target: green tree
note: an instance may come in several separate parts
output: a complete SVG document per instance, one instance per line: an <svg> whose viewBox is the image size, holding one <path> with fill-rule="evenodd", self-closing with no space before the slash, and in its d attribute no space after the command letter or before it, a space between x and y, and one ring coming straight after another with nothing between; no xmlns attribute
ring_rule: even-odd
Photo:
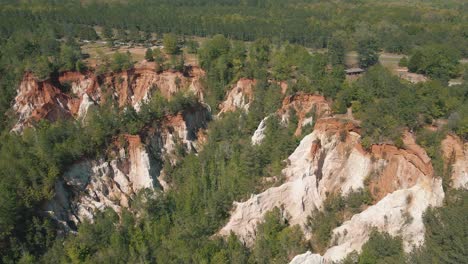
<svg viewBox="0 0 468 264"><path fill-rule="evenodd" d="M122 41L126 41L128 40L128 36L126 31L124 29L120 28L116 30L118 31L117 32L115 36L116 39Z"/></svg>
<svg viewBox="0 0 468 264"><path fill-rule="evenodd" d="M329 63L334 66L337 65L344 65L345 61L346 49L344 42L341 37L335 36L329 40L327 47L328 47L328 51Z"/></svg>
<svg viewBox="0 0 468 264"><path fill-rule="evenodd" d="M403 67L408 67L408 60L406 56L402 57L399 61L398 66Z"/></svg>
<svg viewBox="0 0 468 264"><path fill-rule="evenodd" d="M141 36L143 43L144 41L148 42L151 42L153 39L152 33L148 31L144 31L146 32L143 32L142 37Z"/></svg>
<svg viewBox="0 0 468 264"><path fill-rule="evenodd" d="M408 67L411 72L425 74L434 79L440 80L447 83L449 79L455 77L459 74L459 64L460 56L458 52L451 47L446 45L427 45L415 51L410 58L408 63Z"/></svg>
<svg viewBox="0 0 468 264"><path fill-rule="evenodd" d="M230 41L222 35L215 35L212 39L205 41L199 51L200 65L204 68L208 69L215 64L214 61L222 56L226 56L230 50L231 46Z"/></svg>
<svg viewBox="0 0 468 264"><path fill-rule="evenodd" d="M360 264L391 264L404 263L405 261L402 239L398 237L393 237L386 233L381 233L374 230L370 235L368 241L363 245L361 254L360 254L358 262Z"/></svg>
<svg viewBox="0 0 468 264"><path fill-rule="evenodd" d="M31 70L34 74L39 80L43 80L49 78L54 69L52 64L46 56L39 56L32 61L30 67Z"/></svg>
<svg viewBox="0 0 468 264"><path fill-rule="evenodd" d="M75 70L77 62L81 59L81 55L80 51L76 49L71 46L64 44L63 44L60 49L60 55L59 60L60 70L64 71L68 71Z"/></svg>
<svg viewBox="0 0 468 264"><path fill-rule="evenodd" d="M104 38L108 40L111 40L113 37L113 32L112 28L108 26L104 26L102 29L102 33Z"/></svg>
<svg viewBox="0 0 468 264"><path fill-rule="evenodd" d="M178 47L178 43L176 35L172 33L168 33L163 35L163 43L165 52L172 55L177 54L179 51Z"/></svg>
<svg viewBox="0 0 468 264"><path fill-rule="evenodd" d="M123 53L117 52L113 54L113 59L110 65L112 71L118 71L127 70L133 67L133 63L131 55L127 50L127 53Z"/></svg>
<svg viewBox="0 0 468 264"><path fill-rule="evenodd" d="M449 116L449 128L451 129L461 137L466 140L468 139L468 105L465 99L465 102L460 106L456 109L456 111Z"/></svg>
<svg viewBox="0 0 468 264"><path fill-rule="evenodd" d="M374 65L378 63L379 59L379 48L376 39L373 37L366 37L358 42L358 47L357 48L359 59L359 63L360 67L365 68L367 68Z"/></svg>
<svg viewBox="0 0 468 264"><path fill-rule="evenodd" d="M466 211L468 204L468 192L464 190L452 190L446 193L445 206L438 208L430 208L424 213L425 235L425 244L421 249L416 249L411 259L412 263L422 264L423 263L466 263L468 260L468 255L466 251L468 246L468 229L466 225L468 218Z"/></svg>
<svg viewBox="0 0 468 264"><path fill-rule="evenodd" d="M153 52L154 51L150 48L148 48L145 53L145 59L150 62L153 61L154 61Z"/></svg>
<svg viewBox="0 0 468 264"><path fill-rule="evenodd" d="M194 40L190 40L186 42L187 50L187 52L193 54L197 53L199 46L198 42Z"/></svg>
<svg viewBox="0 0 468 264"><path fill-rule="evenodd" d="M130 29L128 37L129 37L129 39L135 42L140 42L141 40L141 36L139 31L137 27Z"/></svg>
<svg viewBox="0 0 468 264"><path fill-rule="evenodd" d="M75 70L79 72L83 72L87 69L86 65L82 60L78 60L75 65Z"/></svg>
<svg viewBox="0 0 468 264"><path fill-rule="evenodd" d="M257 226L257 235L251 258L254 263L283 263L288 262L290 257L299 254L305 250L306 246L302 231L301 231L299 226L288 227L279 209L276 208L266 214L263 222Z"/></svg>
<svg viewBox="0 0 468 264"><path fill-rule="evenodd" d="M87 26L80 26L77 33L77 37L80 39L85 40L97 40L99 37L93 27Z"/></svg>
<svg viewBox="0 0 468 264"><path fill-rule="evenodd" d="M253 65L262 67L268 63L270 54L270 42L269 40L265 38L261 38L261 39L256 40L252 45L249 50L249 59L253 64Z"/></svg>

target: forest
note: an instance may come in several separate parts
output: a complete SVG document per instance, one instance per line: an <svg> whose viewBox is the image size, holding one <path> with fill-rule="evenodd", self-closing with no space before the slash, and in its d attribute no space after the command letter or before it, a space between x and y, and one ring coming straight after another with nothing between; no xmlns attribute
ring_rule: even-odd
<svg viewBox="0 0 468 264"><path fill-rule="evenodd" d="M467 263L467 192L462 190L452 190L445 174L439 143L448 132L468 141L468 68L458 61L468 56L468 5L462 1L393 1L241 0L114 1L44 0L29 1L0 0L0 263L287 263L294 256L311 249L320 251L330 243L330 231L344 221L344 212L356 212L372 202L366 189L345 197L333 195L325 204L326 211L309 219L309 226L317 231L313 240L306 239L298 226L290 226L277 210L270 211L258 227L256 243L249 249L233 234L226 239L212 236L227 221L233 202L244 199L264 188L263 178L279 175L286 159L295 149L303 137L312 132L312 126L304 128L301 135L294 135L298 121L293 117L285 127L277 117L269 118L263 143L256 146L250 145L250 138L262 119L281 107L282 96L274 80L288 83L287 95L303 92L322 95L333 102L333 113L341 114L352 108L354 116L362 122L362 145L366 148L378 143L402 144L402 131L408 129L416 134L418 142L428 152L438 176L442 178L446 192L444 207L428 209L424 216L426 244L410 253L404 253L402 239L375 230L360 253L352 253L341 263ZM55 183L69 166L84 157L92 158L103 155L113 139L122 134L140 134L143 128L159 126L163 116L176 113L200 103L192 95L178 94L170 101L157 94L137 112L120 110L112 101L92 112L87 124L69 120L50 122L44 121L20 134L9 132L17 117L10 109L19 83L25 72L32 72L40 81L64 71L121 72L134 67L131 53L117 53L101 62L96 69L89 68L80 46L82 40L129 40L144 42L151 38L152 33L165 44L164 54L149 49L145 55L147 61L156 61L162 70L183 70L185 49L196 55L200 65L205 71L206 101L215 115L230 86L240 78L256 79L255 98L248 112L236 111L209 123L206 144L200 153L181 154L178 165L164 164L168 180L175 188L167 192L144 190L132 201L131 209L125 210L119 215L110 209L97 213L93 222L83 222L74 233L63 235L55 222L40 213L40 205L53 197ZM377 61L380 52L404 54L409 71L428 76L429 81L416 84L401 80ZM348 83L345 74L345 53L357 50L359 66L366 69L365 76ZM446 120L446 126L435 132L424 129L437 120ZM451 77L463 80L461 85L447 86ZM193 36L206 37L202 44L191 40Z"/></svg>

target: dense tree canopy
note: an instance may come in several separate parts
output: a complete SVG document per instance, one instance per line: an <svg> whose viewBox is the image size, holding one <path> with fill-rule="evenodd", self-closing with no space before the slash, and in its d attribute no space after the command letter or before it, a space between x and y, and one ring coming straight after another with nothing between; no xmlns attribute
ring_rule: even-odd
<svg viewBox="0 0 468 264"><path fill-rule="evenodd" d="M388 70L381 66L375 66L368 71L364 77L353 83L344 87L338 94L335 108L339 111L345 111L346 107L351 107L356 116L363 121L363 132L365 145L388 140L397 141L401 134L403 128L419 129L439 118L447 118L453 115L457 116L454 120L452 129L462 131L466 125L464 120L466 113L464 109L468 99L467 84L450 87L445 86L436 81L414 84L401 82L398 77L392 75ZM459 135L465 136L463 132Z"/></svg>
<svg viewBox="0 0 468 264"><path fill-rule="evenodd" d="M247 248L234 234L223 240L212 235L226 222L233 202L269 187L263 177L281 177L283 161L311 128L305 127L301 136L294 135L298 120L294 113L285 124L275 114L284 96L300 92L320 94L332 100L335 113L343 113L351 108L355 118L362 121L362 144L367 147L374 143L392 142L401 147L400 133L405 129L416 132L418 143L426 149L433 162L436 176L443 177L445 190L449 189L440 151L440 140L448 130L468 139L468 83L448 87L446 83L449 78L468 71L460 68L459 59L468 55L467 5L455 0L441 1L344 1L206 0L118 1L44 0L30 1L0 0L0 177L0 254L2 263L81 263L283 263L307 249L321 251L330 244L331 230L346 220L345 215L358 212L371 203L367 190L358 190L346 197L330 196L324 211L314 212L308 224L314 231L312 241L306 241L298 227L288 225L288 218L278 208L267 214L258 229L257 240L252 248ZM70 164L83 158L105 157L106 150L116 136L123 133L138 134L145 128L158 125L161 117L198 104L194 97L178 94L169 102L156 93L137 113L134 109L121 110L111 102L91 111L86 124L72 121L41 122L21 135L9 132L15 118L9 110L18 84L25 72L30 71L40 80L62 71L82 71L86 68L78 42L99 39L149 43L153 36L164 45L164 49L148 49L145 58L157 62L157 70L184 70L184 44L188 52L195 54L207 74L203 81L207 101L214 113L233 83L243 76L257 81L249 111L226 114L209 125L207 142L199 153L182 154L176 166L167 162L164 166L168 182L175 187L166 193L143 191L132 202L132 209L118 215L110 209L98 213L94 223L82 223L75 234L59 237L57 225L37 209L53 196L55 183ZM415 262L466 263L466 192L456 195L449 195L443 208L428 210L425 216L427 245L414 253ZM361 254L353 260L360 263L401 263L403 257L401 239L373 231ZM411 55L407 64L411 71L428 75L433 80L418 84L404 82L377 63L380 50ZM123 71L134 67L130 53L116 52L110 55L98 50L96 72ZM351 50L358 50L359 64L368 71L355 82L346 82L344 73L345 53ZM258 122L269 115L263 143L254 147L249 142ZM423 129L440 119L448 121L444 130L433 132ZM210 37L199 46L197 40L184 41L188 35ZM285 95L281 94L280 83L289 85Z"/></svg>
<svg viewBox="0 0 468 264"><path fill-rule="evenodd" d="M432 78L447 82L451 78L456 77L459 73L458 65L459 65L460 56L457 50L452 47L445 45L429 45L415 50L408 62L408 67L410 71L427 75Z"/></svg>
<svg viewBox="0 0 468 264"><path fill-rule="evenodd" d="M449 192L446 201L446 206L441 208L431 208L425 213L424 220L426 228L425 240L426 242L424 246L415 252L411 262L416 263L466 263L468 259L467 247L468 243L468 226L465 224L468 220L468 215L466 214L468 203L468 192L459 190Z"/></svg>

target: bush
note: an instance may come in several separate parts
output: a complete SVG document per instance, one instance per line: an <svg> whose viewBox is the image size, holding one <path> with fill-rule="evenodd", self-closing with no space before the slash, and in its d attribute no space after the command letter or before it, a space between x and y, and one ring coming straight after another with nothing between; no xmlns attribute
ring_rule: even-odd
<svg viewBox="0 0 468 264"><path fill-rule="evenodd" d="M194 40L190 40L186 42L187 50L188 53L192 54L196 54L198 50L199 46L198 42Z"/></svg>
<svg viewBox="0 0 468 264"><path fill-rule="evenodd" d="M110 66L112 71L116 72L120 71L127 70L133 67L133 64L131 55L129 52L125 53L124 53L117 52L113 54L113 59Z"/></svg>
<svg viewBox="0 0 468 264"><path fill-rule="evenodd" d="M154 61L154 59L153 52L151 48L148 48L145 53L145 59L150 62Z"/></svg>
<svg viewBox="0 0 468 264"><path fill-rule="evenodd" d="M169 34L164 34L163 39L163 43L165 52L171 55L177 54L179 52L177 36L171 33L167 33Z"/></svg>
<svg viewBox="0 0 468 264"><path fill-rule="evenodd" d="M363 245L361 253L359 257L358 263L360 264L395 263L393 264L401 263L405 262L402 239L398 237L393 237L386 233L382 233L375 230L370 234L369 240Z"/></svg>
<svg viewBox="0 0 468 264"><path fill-rule="evenodd" d="M408 60L406 56L405 56L401 58L398 64L398 66L403 67L408 67Z"/></svg>

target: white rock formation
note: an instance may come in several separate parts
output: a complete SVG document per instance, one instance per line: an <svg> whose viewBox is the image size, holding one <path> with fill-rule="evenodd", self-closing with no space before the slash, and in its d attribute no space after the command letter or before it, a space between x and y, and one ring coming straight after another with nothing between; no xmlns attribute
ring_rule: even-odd
<svg viewBox="0 0 468 264"><path fill-rule="evenodd" d="M82 98L82 100L79 107L78 114L78 118L85 120L88 112L88 110L91 106L95 105L95 102L85 93Z"/></svg>
<svg viewBox="0 0 468 264"><path fill-rule="evenodd" d="M46 211L67 228L86 219L92 219L95 211L109 207L118 212L124 207L128 207L133 196L142 189L158 187L169 187L163 180L159 178L164 162L167 158L173 165L177 160L176 145L183 144L183 151L198 151L200 147L198 140L205 128L210 115L203 103L203 89L200 79L205 75L202 69L192 66L183 72L169 71L157 72L154 66L146 65L131 70L97 75L93 73L65 72L48 80L38 80L31 74L26 74L18 88L13 108L19 119L12 131L21 133L25 127L34 126L39 120L47 120L53 122L63 119L72 119L85 120L90 107L94 105L98 106L112 99L122 109L133 107L139 110L142 104L148 101L153 93L157 91L168 100L177 92L195 93L200 103L174 116L165 116L158 127L146 128L141 134L145 136L142 143L139 136L122 135L127 145L123 145L117 140L110 145L105 155L93 160L83 160L71 166L55 186L55 198L43 206Z"/></svg>
<svg viewBox="0 0 468 264"><path fill-rule="evenodd" d="M373 227L391 234L402 236L406 251L421 244L424 238L423 212L430 206L441 206L444 196L440 179L434 179L431 163L423 149L415 144L412 135L406 132L404 139L405 149L399 149L391 145L374 145L369 152L363 150L360 144L360 137L352 123L344 123L333 118L322 118L317 123L313 132L304 138L294 152L288 159L288 166L282 171L286 181L281 186L270 188L262 193L253 196L247 201L235 204L230 220L220 231L220 235L228 235L231 231L235 233L248 245L252 245L255 238L256 225L262 220L265 213L279 206L289 218L288 222L292 225L299 224L308 237L310 230L304 226L308 216L316 209L320 210L328 194L339 192L345 195L351 191L364 187L364 180L368 179L373 196L377 198L378 202L355 216L333 231L332 246L323 257L317 254L307 253L296 258L293 263L327 263L341 259L354 250L359 251L368 238Z"/></svg>
<svg viewBox="0 0 468 264"><path fill-rule="evenodd" d="M267 116L261 121L258 127L254 133L251 139L252 146L253 145L257 145L261 144L261 143L265 137L266 121L268 120L269 116Z"/></svg>
<svg viewBox="0 0 468 264"><path fill-rule="evenodd" d="M368 238L370 233L371 227L376 227L379 231L384 231L394 236L398 235L402 236L405 250L408 252L415 246L420 246L424 240L424 233L423 212L430 206L441 206L444 198L444 194L440 179L429 180L423 180L411 188L399 190L389 194L376 204L370 207L361 213L354 216L333 231L333 236L337 245L328 249L324 257L335 261L345 257L349 253L355 250L359 251Z"/></svg>
<svg viewBox="0 0 468 264"><path fill-rule="evenodd" d="M331 108L329 104L323 96L301 93L299 93L294 95L285 97L282 103L282 107L275 113L268 116L263 119L252 137L252 145L259 145L265 136L264 131L266 127L266 121L269 117L274 115L278 116L282 125L286 126L289 122L292 111L298 120L297 128L295 134L297 136L301 135L303 127L313 124L314 120L330 116L331 112Z"/></svg>
<svg viewBox="0 0 468 264"><path fill-rule="evenodd" d="M122 207L128 207L130 199L140 190L154 187L157 175L153 173L147 151L142 145L139 136L128 136L127 140L128 144L128 148L122 148L116 153L117 157L109 161L101 160L86 160L75 164L63 175L63 179L56 187L56 194L54 200L46 205L46 211L53 212L52 216L60 222L73 221L76 225L86 219L92 220L95 211L109 207L119 213Z"/></svg>
<svg viewBox="0 0 468 264"><path fill-rule="evenodd" d="M228 223L220 231L220 235L229 235L231 230L250 246L254 242L256 225L262 220L265 213L276 207L282 207L290 217L288 222L292 225L298 224L302 226L306 223L307 218L314 209L320 208L328 192L341 191L344 195L351 190L363 187L363 180L369 174L371 167L370 158L361 154L355 149L350 149L350 153L344 152L343 142L340 142L339 135L320 130L316 130L311 134L305 137L295 151L288 159L289 166L282 171L287 181L280 186L271 188L262 193L253 196L247 201L233 204L235 208ZM348 144L352 146L358 142L360 136L355 133L349 133Z"/></svg>
<svg viewBox="0 0 468 264"><path fill-rule="evenodd" d="M327 117L331 115L331 107L329 102L322 96L304 93L298 93L293 95L285 97L282 102L282 106L277 112L280 118L282 124L288 124L292 110L295 114L299 122L296 130L295 135L301 135L303 127L313 124L314 120L318 120L320 118Z"/></svg>
<svg viewBox="0 0 468 264"><path fill-rule="evenodd" d="M355 250L359 252L362 246L368 239L372 228L389 233L394 236L402 236L405 251L410 252L414 246L420 246L424 241L424 234L423 213L429 206L436 207L442 205L444 197L441 179L436 179L428 177L431 173L430 160L422 148L416 145L410 134L406 133L404 138L405 150L398 150L401 154L396 156L394 149L391 160L397 160L398 163L388 164L381 170L383 175L400 183L400 188L392 188L395 190L387 194L382 199L359 214L355 215L341 226L333 230L332 246L322 256L308 252L295 257L291 263L295 264L304 263L329 263L343 259L346 255ZM458 138L450 134L442 143L442 148L447 166L451 166L452 179L454 188L466 188L466 154L467 145ZM375 181L377 186L388 188L390 181L383 179ZM394 164L404 164L406 160L415 166L400 166L395 169ZM388 155L390 148L384 151L375 149L377 153Z"/></svg>
<svg viewBox="0 0 468 264"><path fill-rule="evenodd" d="M368 239L373 228L386 232L394 236L401 236L404 243L404 248L406 252L410 252L415 246L418 247L424 242L424 231L423 214L429 206L441 206L444 198L444 194L440 178L432 180L428 179L420 182L411 188L399 190L389 194L376 204L368 208L364 211L354 216L339 227L333 230L332 240L334 245L327 250L323 257L318 254L313 254L309 252L296 256L291 262L291 264L298 264L302 263L306 264L331 263L341 260L354 251L360 252L362 246Z"/></svg>
<svg viewBox="0 0 468 264"><path fill-rule="evenodd" d="M13 111L17 114L18 120L12 129L13 132L22 132L26 126L30 126L41 119L45 119L54 121L60 118L66 118L71 116L67 107L67 103L69 99L67 95L62 94L60 90L47 82L39 82L30 74L26 74L23 79L18 88L14 103L12 107Z"/></svg>
<svg viewBox="0 0 468 264"><path fill-rule="evenodd" d="M302 127L313 124L313 122L314 118L312 117L307 117L306 119L305 117L303 121L302 119L301 125Z"/></svg>
<svg viewBox="0 0 468 264"><path fill-rule="evenodd" d="M154 180L150 174L150 161L149 156L145 149L142 145L139 136L134 137L137 142L132 144L131 142L129 148L130 170L128 176L129 180L132 184L134 191L146 188L152 188L154 184L153 183Z"/></svg>
<svg viewBox="0 0 468 264"><path fill-rule="evenodd" d="M308 251L306 253L295 256L290 263L291 264L324 264L325 262L324 258L319 254L313 254L312 252Z"/></svg>

